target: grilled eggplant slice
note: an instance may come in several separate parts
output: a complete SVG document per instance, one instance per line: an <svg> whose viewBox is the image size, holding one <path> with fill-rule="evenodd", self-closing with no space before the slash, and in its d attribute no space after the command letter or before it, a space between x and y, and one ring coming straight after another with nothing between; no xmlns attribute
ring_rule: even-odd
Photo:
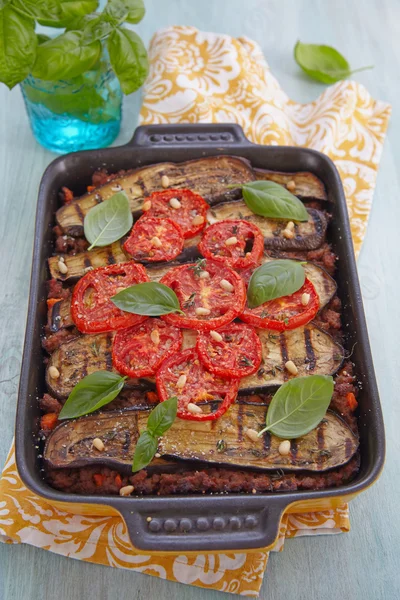
<svg viewBox="0 0 400 600"><path fill-rule="evenodd" d="M169 188L188 188L204 197L211 204L226 198L240 197L240 189L231 189L227 186L253 181L255 177L253 170L247 160L231 156L216 156L180 163L161 163L141 168L121 177L117 178L59 209L56 215L57 222L65 234L73 236L83 236L83 220L88 211L97 204L109 198L118 191L124 190L128 196L133 214L139 215L144 198L153 192L162 189L161 178L165 175L169 178Z"/></svg>
<svg viewBox="0 0 400 600"><path fill-rule="evenodd" d="M272 171L260 169L254 169L257 180L270 180L283 186L287 186L288 182L294 182L295 188L292 192L298 197L304 200L314 200L327 201L327 196L324 185L320 179L310 172L297 172L289 173Z"/></svg>
<svg viewBox="0 0 400 600"><path fill-rule="evenodd" d="M344 349L332 339L332 337L312 324L279 334L264 330L257 330L262 346L262 362L256 374L241 379L239 393L257 393L268 387L282 385L288 378L288 373L284 366L286 361L291 360L296 364L300 376L311 374L333 375L339 368L344 358ZM63 344L51 355L47 367L46 380L50 393L61 399L66 399L81 378L97 370L113 370L111 352L112 334L84 335ZM196 346L196 331L184 330L183 349ZM154 387L154 378L149 377L138 380L129 380L127 386L137 386L145 382L149 387ZM61 375L55 380L49 377L49 366L55 366Z"/></svg>
<svg viewBox="0 0 400 600"><path fill-rule="evenodd" d="M318 248L324 240L327 226L327 219L324 213L315 209L307 209L309 214L309 220L306 222L300 222L295 225L295 237L291 239L285 238L282 233L286 226L289 220L275 220L262 217L253 213L247 206L243 200L238 201L228 202L221 203L210 208L207 215L207 219L209 223L213 223L226 220L242 219L253 223L262 231L264 238L264 245L266 249L271 248L279 250L312 250ZM196 246L200 239L196 237L187 241Z"/></svg>
<svg viewBox="0 0 400 600"><path fill-rule="evenodd" d="M314 285L319 297L320 305L322 309L332 298L336 291L337 287L336 283L332 277L322 268L308 261L304 266L306 275ZM70 309L71 299L68 298L55 303L52 307L49 313L49 321L48 325L51 331L55 332L63 328L74 326L71 316ZM147 266L147 272L151 281L159 281L175 263L170 263L165 266ZM262 262L266 262L273 260L266 254ZM79 255L70 258L77 258Z"/></svg>
<svg viewBox="0 0 400 600"><path fill-rule="evenodd" d="M357 451L359 440L342 419L329 410L317 428L306 435L291 442L291 453L287 456L280 455L278 449L281 440L268 433L255 442L246 435L246 429L261 430L265 424L266 404L248 404L240 402L235 404L218 421L191 421L176 419L173 425L160 440L158 451L163 457L177 459L181 461L199 461L203 463L233 466L258 470L277 470L322 472L346 464ZM124 411L113 411L88 416L64 423L56 428L48 438L44 451L44 458L48 466L55 468L67 468L101 464L116 468L125 468L131 464L139 432L145 429L149 412L142 409L128 409ZM93 440L96 436L104 441L105 449L101 454L93 447Z"/></svg>

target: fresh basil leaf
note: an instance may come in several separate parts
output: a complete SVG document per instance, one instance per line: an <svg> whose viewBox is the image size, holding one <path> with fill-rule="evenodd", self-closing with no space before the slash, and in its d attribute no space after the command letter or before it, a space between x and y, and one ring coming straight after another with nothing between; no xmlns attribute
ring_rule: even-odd
<svg viewBox="0 0 400 600"><path fill-rule="evenodd" d="M48 36L44 34L37 34L37 40L38 44L41 44L50 40L51 38Z"/></svg>
<svg viewBox="0 0 400 600"><path fill-rule="evenodd" d="M32 71L33 76L45 80L71 79L80 75L91 68L95 64L99 58L102 50L100 41L96 41L91 44L85 45L83 44L81 32L69 31L40 45L37 50L37 56Z"/></svg>
<svg viewBox="0 0 400 600"><path fill-rule="evenodd" d="M178 312L183 313L180 309L179 301L174 291L170 288L163 284L155 282L146 282L131 286L123 290L111 298L112 302L120 309L127 312L140 315L153 316L158 316L168 314L172 312Z"/></svg>
<svg viewBox="0 0 400 600"><path fill-rule="evenodd" d="M108 39L108 50L112 67L120 82L123 93L127 95L137 90L144 82L148 73L148 60L147 53L142 41L138 35L132 31L127 29L118 28L111 33Z"/></svg>
<svg viewBox="0 0 400 600"><path fill-rule="evenodd" d="M287 259L278 259L262 265L255 270L252 275L248 287L247 294L248 304L249 308L255 308L268 301L273 299L292 294L298 290L303 286L305 279L305 270L300 262Z"/></svg>
<svg viewBox="0 0 400 600"><path fill-rule="evenodd" d="M173 424L176 418L178 401L177 397L172 397L167 400L158 404L151 412L148 418L147 425L147 429L154 437L161 437Z"/></svg>
<svg viewBox="0 0 400 600"><path fill-rule="evenodd" d="M11 89L17 84L24 80L30 72L35 60L37 44L37 39L34 29L34 21L17 12L10 6L6 6L0 13L0 81L4 83Z"/></svg>
<svg viewBox="0 0 400 600"><path fill-rule="evenodd" d="M110 21L105 19L103 15L100 15L92 19L88 19L85 24L83 28L83 43L91 43L96 40L101 40L105 38L115 29L115 25Z"/></svg>
<svg viewBox="0 0 400 600"><path fill-rule="evenodd" d="M122 191L115 194L105 201L95 206L89 210L84 219L84 233L86 238L91 244L88 250L91 250L95 246L103 247L112 243L118 240L126 234L131 228L133 223L133 219L128 199L126 193Z"/></svg>
<svg viewBox="0 0 400 600"><path fill-rule="evenodd" d="M307 75L316 80L326 84L331 84L344 79L356 72L372 68L372 66L363 67L352 71L345 57L334 48L326 45L308 44L304 44L298 41L294 49L294 55L297 63Z"/></svg>
<svg viewBox="0 0 400 600"><path fill-rule="evenodd" d="M98 8L99 2L98 0L61 0L61 16L57 19L53 19L45 17L38 19L39 24L46 26L61 28L70 27L72 23L77 21L81 17L93 12Z"/></svg>
<svg viewBox="0 0 400 600"><path fill-rule="evenodd" d="M19 12L20 12L26 16L36 19L42 18L57 19L61 18L61 7L60 0L13 0L13 7Z"/></svg>
<svg viewBox="0 0 400 600"><path fill-rule="evenodd" d="M294 439L305 435L317 426L323 418L329 406L334 387L333 378L329 376L317 375L311 375L292 379L283 384L275 394L269 406L266 418L266 427L259 434L269 431L276 436L285 439Z"/></svg>
<svg viewBox="0 0 400 600"><path fill-rule="evenodd" d="M0 10L1 10L11 3L11 0L0 0Z"/></svg>
<svg viewBox="0 0 400 600"><path fill-rule="evenodd" d="M252 212L260 216L278 219L292 219L296 221L308 221L309 216L304 204L284 187L272 181L262 181L260 180L247 183L242 186L242 191L245 202Z"/></svg>
<svg viewBox="0 0 400 600"><path fill-rule="evenodd" d="M114 400L124 386L124 382L127 378L112 372L106 371L97 371L85 377L74 387L62 409L59 415L59 420L79 417L95 411Z"/></svg>
<svg viewBox="0 0 400 600"><path fill-rule="evenodd" d="M149 431L145 430L140 436L136 445L133 461L132 468L132 472L136 472L142 469L148 465L151 461L156 453L158 448L158 439L152 435Z"/></svg>
<svg viewBox="0 0 400 600"><path fill-rule="evenodd" d="M139 23L143 18L145 14L145 8L143 0L109 0L104 12L104 13L109 15L116 19L130 23L135 24Z"/></svg>

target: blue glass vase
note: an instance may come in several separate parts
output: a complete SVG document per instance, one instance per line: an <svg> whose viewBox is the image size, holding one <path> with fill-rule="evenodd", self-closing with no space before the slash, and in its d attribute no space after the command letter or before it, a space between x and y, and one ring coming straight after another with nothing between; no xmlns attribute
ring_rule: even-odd
<svg viewBox="0 0 400 600"><path fill-rule="evenodd" d="M33 134L38 142L51 151L62 153L105 147L111 144L119 134L121 119L122 93L119 82L112 69L107 58L104 54L94 68L79 76L69 80L47 81L28 76L21 84L22 91Z"/></svg>

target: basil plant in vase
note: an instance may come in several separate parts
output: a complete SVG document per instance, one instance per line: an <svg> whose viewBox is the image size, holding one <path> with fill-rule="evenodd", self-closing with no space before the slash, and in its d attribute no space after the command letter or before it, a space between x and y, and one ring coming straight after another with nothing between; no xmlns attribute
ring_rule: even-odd
<svg viewBox="0 0 400 600"><path fill-rule="evenodd" d="M143 17L145 12L143 0L108 0L102 11L97 0L0 0L0 81L11 88L20 83L34 136L46 148L61 153L85 149L104 147L112 143L120 130L122 94L129 94L141 87L148 73L148 62L146 50L140 37L123 24L137 24ZM36 24L58 28L57 35L53 37L36 34Z"/></svg>

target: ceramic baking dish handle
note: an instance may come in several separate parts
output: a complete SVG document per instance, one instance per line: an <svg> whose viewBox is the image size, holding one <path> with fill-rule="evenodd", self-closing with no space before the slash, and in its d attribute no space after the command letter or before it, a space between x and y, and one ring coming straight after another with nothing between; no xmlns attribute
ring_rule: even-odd
<svg viewBox="0 0 400 600"><path fill-rule="evenodd" d="M127 145L151 148L170 146L176 147L183 146L187 148L188 144L192 147L198 146L220 147L222 151L226 146L243 146L251 145L245 136L243 130L239 125L231 123L213 124L199 123L201 124L185 124L157 125L141 126L137 128L131 140Z"/></svg>
<svg viewBox="0 0 400 600"><path fill-rule="evenodd" d="M174 497L152 499L152 508L142 511L137 509L137 499L134 506L127 498L118 508L124 519L133 545L140 550L170 552L182 550L182 540L187 551L214 551L241 550L253 548L267 548L274 544L279 532L279 527L286 504L282 505L282 500L261 496L218 496L214 495L197 497L197 509L188 508L187 499Z"/></svg>

